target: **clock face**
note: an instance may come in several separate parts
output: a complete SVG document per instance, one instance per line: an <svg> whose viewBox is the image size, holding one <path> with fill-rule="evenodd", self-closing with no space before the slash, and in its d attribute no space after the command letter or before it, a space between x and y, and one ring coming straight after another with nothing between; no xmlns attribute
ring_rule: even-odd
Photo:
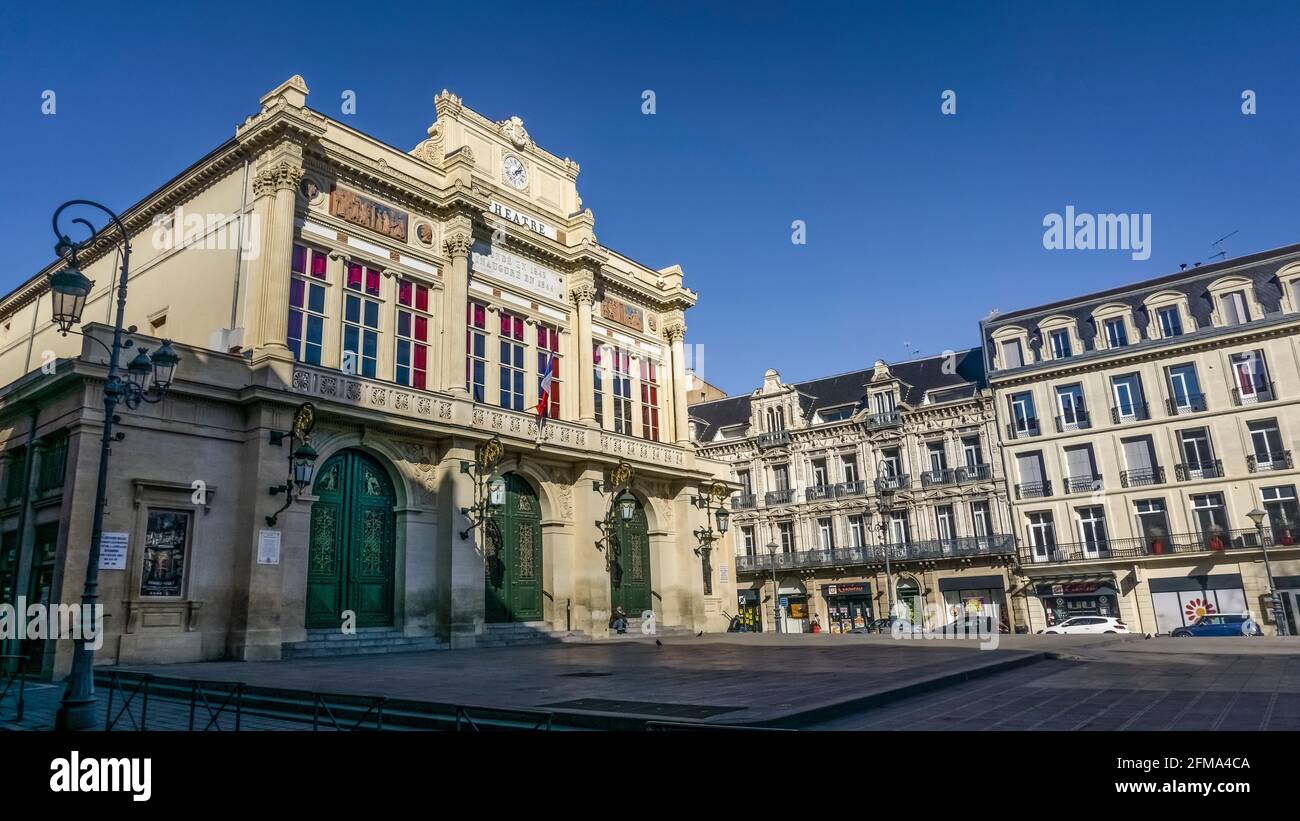
<svg viewBox="0 0 1300 821"><path fill-rule="evenodd" d="M505 179L514 187L521 190L527 186L527 172L522 163L519 159L513 156L507 156L504 161L503 168Z"/></svg>

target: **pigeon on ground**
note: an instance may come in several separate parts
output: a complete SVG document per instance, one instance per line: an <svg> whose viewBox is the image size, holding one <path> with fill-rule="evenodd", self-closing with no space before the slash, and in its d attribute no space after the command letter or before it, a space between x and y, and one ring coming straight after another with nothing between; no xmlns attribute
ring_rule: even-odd
<svg viewBox="0 0 1300 821"><path fill-rule="evenodd" d="M702 637L703 635L703 631L701 631L697 633L697 637Z"/></svg>
<svg viewBox="0 0 1300 821"><path fill-rule="evenodd" d="M661 640L657 639L656 638L656 643L657 647L663 647L663 644Z"/></svg>

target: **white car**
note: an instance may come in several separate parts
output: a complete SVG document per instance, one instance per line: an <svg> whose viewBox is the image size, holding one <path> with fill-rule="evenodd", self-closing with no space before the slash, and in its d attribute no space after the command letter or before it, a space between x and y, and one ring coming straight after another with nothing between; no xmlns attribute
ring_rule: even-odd
<svg viewBox="0 0 1300 821"><path fill-rule="evenodd" d="M1129 629L1122 620L1112 617L1090 616L1079 616L1069 618L1056 625L1038 632L1045 634L1111 634L1130 633Z"/></svg>

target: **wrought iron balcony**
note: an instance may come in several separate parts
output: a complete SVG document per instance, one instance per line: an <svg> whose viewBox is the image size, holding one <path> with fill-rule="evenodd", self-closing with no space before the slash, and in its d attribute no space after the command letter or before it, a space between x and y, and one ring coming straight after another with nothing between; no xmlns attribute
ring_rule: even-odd
<svg viewBox="0 0 1300 821"><path fill-rule="evenodd" d="M1292 455L1290 449L1263 454L1251 454L1247 456L1247 463L1249 471L1253 473L1260 472L1287 470L1293 467Z"/></svg>
<svg viewBox="0 0 1300 821"><path fill-rule="evenodd" d="M819 486L807 488L805 492L805 500L809 502L834 498L834 486L830 485Z"/></svg>
<svg viewBox="0 0 1300 821"><path fill-rule="evenodd" d="M957 483L957 476L955 470L948 468L934 470L926 471L920 474L922 488L923 487L939 486Z"/></svg>
<svg viewBox="0 0 1300 821"><path fill-rule="evenodd" d="M1111 407L1112 422L1115 424L1128 424L1140 421L1148 420L1150 417L1148 404L1144 402L1132 404L1126 411L1122 411L1119 407Z"/></svg>
<svg viewBox="0 0 1300 821"><path fill-rule="evenodd" d="M1008 423L1007 428L1008 438L1012 440L1040 435L1041 431L1037 418L1032 418L1016 422Z"/></svg>
<svg viewBox="0 0 1300 821"><path fill-rule="evenodd" d="M1095 492L1101 490L1103 486L1103 479L1101 475L1091 475L1093 476L1071 477L1067 477L1065 481L1067 493Z"/></svg>
<svg viewBox="0 0 1300 821"><path fill-rule="evenodd" d="M992 465L985 463L968 466L957 468L958 482L987 481L992 480Z"/></svg>
<svg viewBox="0 0 1300 821"><path fill-rule="evenodd" d="M838 483L835 487L835 493L837 497L845 497L862 495L866 493L866 482L862 480Z"/></svg>
<svg viewBox="0 0 1300 821"><path fill-rule="evenodd" d="M1129 560L1144 557L1230 550L1257 549L1261 546L1260 533L1254 528L1235 529L1212 528L1201 532L1136 538L1102 539L1091 542L1079 542L1050 545L1022 545L1018 551L1021 565L1074 563L1113 559ZM1263 545L1270 547L1295 547L1300 540L1300 529L1295 522L1273 527L1263 529Z"/></svg>
<svg viewBox="0 0 1300 821"><path fill-rule="evenodd" d="M769 491L765 495L765 505L770 506L788 504L793 500L794 494L794 489L786 489L784 490Z"/></svg>
<svg viewBox="0 0 1300 821"><path fill-rule="evenodd" d="M741 494L733 495L731 499L732 510L737 510L750 509L756 507L756 498L755 494L750 493L748 494Z"/></svg>
<svg viewBox="0 0 1300 821"><path fill-rule="evenodd" d="M1179 464L1175 465L1175 473L1178 481L1188 481L1223 477L1224 473L1221 460L1216 459L1204 462Z"/></svg>
<svg viewBox="0 0 1300 821"><path fill-rule="evenodd" d="M879 413L869 415L866 420L867 427L871 430L898 426L902 424L902 415L900 411L896 409L895 410Z"/></svg>
<svg viewBox="0 0 1300 821"><path fill-rule="evenodd" d="M883 565L887 552L891 563L903 563L951 558L961 558L1000 555L1015 556L1015 539L1010 535L996 534L984 537L964 537L942 540L930 540L870 546L807 550L797 552L756 555L736 555L735 560L736 572L741 573L770 572L774 565L777 570L826 567L869 566Z"/></svg>
<svg viewBox="0 0 1300 821"><path fill-rule="evenodd" d="M759 448L764 449L788 445L790 441L790 434L788 430L766 432L758 435L757 442Z"/></svg>
<svg viewBox="0 0 1300 821"><path fill-rule="evenodd" d="M1017 498L1024 499L1050 497L1052 493L1051 481L1045 480L1044 481L1016 484L1015 487Z"/></svg>
<svg viewBox="0 0 1300 821"><path fill-rule="evenodd" d="M1089 414L1084 410L1077 410L1071 420L1066 420L1063 416L1059 415L1054 417L1056 431L1060 433L1079 430L1083 430L1091 428L1091 422Z"/></svg>
<svg viewBox="0 0 1300 821"><path fill-rule="evenodd" d="M1121 484L1124 488L1145 486L1165 483L1166 479L1164 469L1161 465L1156 467L1122 471L1120 474Z"/></svg>
<svg viewBox="0 0 1300 821"><path fill-rule="evenodd" d="M1255 386L1253 391L1243 394L1240 387L1234 387L1232 393L1234 404L1240 406L1256 404L1274 400L1276 396L1273 382L1267 382Z"/></svg>
<svg viewBox="0 0 1300 821"><path fill-rule="evenodd" d="M876 493L889 493L904 490L909 490L911 486L910 474L891 474L887 475L878 476L875 482Z"/></svg>
<svg viewBox="0 0 1300 821"><path fill-rule="evenodd" d="M1205 411L1208 406L1204 394L1190 394L1183 399L1181 403L1174 399L1165 400L1169 415L1173 416L1188 415Z"/></svg>

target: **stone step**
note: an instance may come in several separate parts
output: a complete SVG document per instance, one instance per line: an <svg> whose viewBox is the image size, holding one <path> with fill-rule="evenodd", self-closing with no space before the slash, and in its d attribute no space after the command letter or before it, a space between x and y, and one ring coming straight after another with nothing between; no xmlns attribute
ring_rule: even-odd
<svg viewBox="0 0 1300 821"><path fill-rule="evenodd" d="M447 644L441 640L430 636L405 636L400 629L386 628L371 628L358 631L354 636L333 631L308 631L308 637L305 641L284 643L282 647L282 658L310 658L385 653L412 652L447 649Z"/></svg>
<svg viewBox="0 0 1300 821"><path fill-rule="evenodd" d="M436 639L397 645L351 647L353 646L336 647L282 648L282 659L288 659L334 657L435 651L448 650L447 644Z"/></svg>

